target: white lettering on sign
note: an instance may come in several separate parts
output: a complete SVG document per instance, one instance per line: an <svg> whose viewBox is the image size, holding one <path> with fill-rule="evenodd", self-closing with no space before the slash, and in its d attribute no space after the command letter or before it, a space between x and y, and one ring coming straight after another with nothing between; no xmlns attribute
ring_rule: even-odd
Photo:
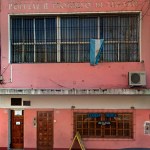
<svg viewBox="0 0 150 150"><path fill-rule="evenodd" d="M89 2L72 2L64 3L60 2L56 2L52 4L52 7L55 8L89 8L93 5Z"/></svg>
<svg viewBox="0 0 150 150"><path fill-rule="evenodd" d="M138 5L138 4L137 0L132 0L134 1L127 1L129 2L124 1L120 2L122 1L117 1L109 2L106 4L110 7L134 7Z"/></svg>
<svg viewBox="0 0 150 150"><path fill-rule="evenodd" d="M9 10L37 10L54 9L67 9L65 8L74 9L82 9L97 8L111 8L128 7L134 7L138 5L138 0L129 1L125 0L121 0L119 1L114 0L107 2L101 1L103 2L91 2L93 1L87 2L79 2L75 1L65 2L55 1L51 2L47 0L33 0L35 1L31 3L29 0L8 0L9 4Z"/></svg>
<svg viewBox="0 0 150 150"><path fill-rule="evenodd" d="M95 5L97 8L102 7L104 7L104 3L102 2L98 3L95 4Z"/></svg>
<svg viewBox="0 0 150 150"><path fill-rule="evenodd" d="M35 10L44 9L48 9L48 4L47 3L41 4L36 3L38 4L15 4L11 3L13 4L9 4L9 10Z"/></svg>

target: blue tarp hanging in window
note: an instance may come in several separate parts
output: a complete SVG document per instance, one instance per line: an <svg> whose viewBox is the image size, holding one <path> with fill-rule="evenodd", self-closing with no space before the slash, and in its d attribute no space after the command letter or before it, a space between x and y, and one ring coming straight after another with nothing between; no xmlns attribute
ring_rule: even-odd
<svg viewBox="0 0 150 150"><path fill-rule="evenodd" d="M103 52L103 47L104 39L90 39L90 63L91 65L95 65L98 64L99 60L100 61L102 50Z"/></svg>

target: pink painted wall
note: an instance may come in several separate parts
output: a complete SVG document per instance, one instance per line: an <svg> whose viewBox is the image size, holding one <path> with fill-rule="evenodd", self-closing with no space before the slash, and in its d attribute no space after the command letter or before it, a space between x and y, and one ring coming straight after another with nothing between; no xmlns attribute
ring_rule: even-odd
<svg viewBox="0 0 150 150"><path fill-rule="evenodd" d="M35 117L36 119L37 115L37 110L33 110L35 109L31 110L25 110L24 113L24 147L31 148L35 148L37 144L36 141L38 140L36 140L37 138L36 133L37 129L38 128L34 127L33 121Z"/></svg>
<svg viewBox="0 0 150 150"><path fill-rule="evenodd" d="M73 115L71 110L67 110L61 109L62 110L58 109L60 110L55 110L54 113L54 148L68 148L71 144L70 145L71 140L73 137Z"/></svg>
<svg viewBox="0 0 150 150"><path fill-rule="evenodd" d="M146 1L142 0L138 0L131 3L127 3L128 0L122 0L115 3L109 0L103 0L101 1L97 0L93 0L88 2L83 0L81 1L75 1L75 3L71 3L67 0L62 0L56 4L57 1L53 0L34 0L30 1L24 0L24 2L17 0L1 0L2 5L1 12L1 16L3 16L1 19L1 43L2 57L1 55L2 65L1 71L4 78L4 84L0 85L1 87L6 88L68 88L128 88L128 71L146 71L147 75L147 88L150 88L150 71L149 67L150 61L149 57L150 55L149 46L150 48L150 16L146 15L142 18L141 29L141 60L144 60L144 63L139 62L111 63L100 63L96 66L90 66L90 63L57 63L35 64L12 64L12 83L10 82L11 74L10 70L11 66L9 62L9 56L8 23L8 14L31 13L58 13L95 12L102 12L125 11L142 11L143 15L148 5L147 1L142 9L142 4Z"/></svg>
<svg viewBox="0 0 150 150"><path fill-rule="evenodd" d="M102 139L96 138L92 139L92 138L83 139L84 144L87 149L112 149L131 148L150 148L149 141L149 137L148 135L144 135L144 122L149 120L150 110L134 110L134 139L130 140L126 139ZM59 109L58 110L54 110L54 148L64 148L68 149L70 146L72 142L73 138L73 110ZM116 110L119 111L126 111L128 112L132 110ZM79 110L81 112L87 112L87 110ZM93 110L96 111L107 111L105 110ZM109 111L116 111L114 110L106 110ZM30 138L30 135L28 135L28 138ZM77 111L79 111L78 110L74 110Z"/></svg>
<svg viewBox="0 0 150 150"><path fill-rule="evenodd" d="M134 115L134 139L130 140L126 139L102 139L96 138L92 139L92 138L83 139L86 148L90 149L98 149L96 148L103 149L110 149L133 148L149 148L150 146L149 141L149 137L148 135L144 135L144 122L149 120L150 110L135 110ZM73 138L73 112L72 110L60 109L55 109L54 112L54 148L69 148L72 142ZM28 133L25 132L25 136L26 142L25 147L29 149L29 145L31 146L30 148L34 148L35 144L35 141L30 138L34 139L36 135L35 130L33 130L33 126L32 126L30 121L26 119L25 122L25 126L30 123L30 126L28 126ZM26 116L30 114L30 118L34 118L32 117L35 116L35 110L28 110L25 112ZM90 110L88 110L78 110L81 112L86 112ZM131 111L129 110L119 110L122 111ZM101 110L96 110L99 111ZM115 110L110 110L113 111ZM32 138L31 136L32 133Z"/></svg>
<svg viewBox="0 0 150 150"><path fill-rule="evenodd" d="M86 148L91 149L98 149L96 148L103 149L109 149L134 148L150 148L149 142L149 135L144 135L144 123L145 121L149 121L150 111L149 109L145 110L134 110L134 138L132 139L109 139L91 138L87 138L83 139ZM70 146L72 142L73 138L73 112L72 110L62 109L55 109L54 112L54 148L64 148L68 149ZM37 128L33 126L33 121L34 117L37 117L37 111L42 111L42 109L26 109L24 112L24 148L36 148L36 136ZM7 110L1 108L0 113L0 119L1 117L0 125L0 129L4 130L0 130L0 147L7 147L8 143L8 114ZM114 110L93 110L97 112L100 111L110 111L112 112L116 110ZM127 112L132 111L131 109L129 110L117 110L118 111L123 112L121 111ZM87 112L90 110L75 110L76 112L78 111L83 112ZM53 110L47 109L43 110L46 111L51 111Z"/></svg>
<svg viewBox="0 0 150 150"><path fill-rule="evenodd" d="M0 109L0 147L7 147L8 143L8 110L6 109Z"/></svg>

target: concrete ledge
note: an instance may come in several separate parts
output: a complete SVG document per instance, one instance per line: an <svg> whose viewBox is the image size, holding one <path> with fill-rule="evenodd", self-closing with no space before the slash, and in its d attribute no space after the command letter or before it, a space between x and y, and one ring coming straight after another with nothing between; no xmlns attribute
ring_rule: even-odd
<svg viewBox="0 0 150 150"><path fill-rule="evenodd" d="M0 94L3 95L12 95L10 94L16 95L14 94L19 95L17 94L22 95L150 95L150 89L24 89L14 88L16 89L10 88L1 88L0 90Z"/></svg>

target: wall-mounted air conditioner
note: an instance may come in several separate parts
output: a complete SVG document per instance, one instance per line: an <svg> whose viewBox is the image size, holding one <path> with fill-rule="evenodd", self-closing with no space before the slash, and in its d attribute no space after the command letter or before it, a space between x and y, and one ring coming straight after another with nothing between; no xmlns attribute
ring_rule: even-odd
<svg viewBox="0 0 150 150"><path fill-rule="evenodd" d="M146 86L146 72L138 71L140 72L129 72L128 77L129 82L129 86Z"/></svg>

